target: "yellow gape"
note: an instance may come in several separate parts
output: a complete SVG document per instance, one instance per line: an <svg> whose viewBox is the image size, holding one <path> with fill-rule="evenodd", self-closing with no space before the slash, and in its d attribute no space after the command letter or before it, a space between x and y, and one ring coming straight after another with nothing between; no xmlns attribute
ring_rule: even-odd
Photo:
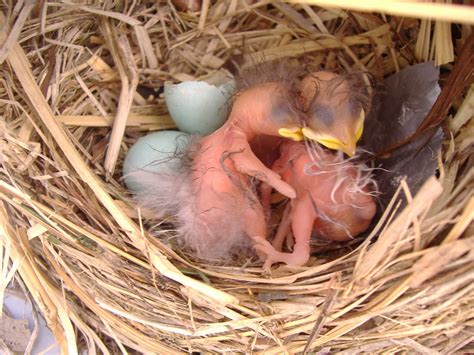
<svg viewBox="0 0 474 355"><path fill-rule="evenodd" d="M313 140L330 149L337 150L343 150L343 143L338 139L334 137L327 135L322 134L315 131L308 127L306 127L302 129L303 135L307 138Z"/></svg>
<svg viewBox="0 0 474 355"><path fill-rule="evenodd" d="M279 135L283 137L288 138L294 141L301 141L305 138L313 140L326 147L333 150L338 150L342 151L350 157L354 155L356 150L356 143L358 142L362 135L364 127L365 113L363 109L362 109L360 114L356 121L355 130L347 135L345 141L330 134L318 132L308 127L298 127L280 128L278 131ZM345 127L338 127L339 129L343 129Z"/></svg>
<svg viewBox="0 0 474 355"><path fill-rule="evenodd" d="M280 128L278 131L279 135L283 137L288 138L294 141L301 141L305 138L300 127L291 127L289 128Z"/></svg>

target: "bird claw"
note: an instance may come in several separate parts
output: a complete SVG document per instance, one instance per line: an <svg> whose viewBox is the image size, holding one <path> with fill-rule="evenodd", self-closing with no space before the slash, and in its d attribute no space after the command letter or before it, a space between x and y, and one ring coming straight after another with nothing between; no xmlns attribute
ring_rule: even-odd
<svg viewBox="0 0 474 355"><path fill-rule="evenodd" d="M265 261L263 267L264 270L269 271L271 267L274 263L280 262L280 255L281 253L276 250L269 241L259 236L253 238L254 243L254 247L259 254L263 260L261 253L265 255Z"/></svg>
<svg viewBox="0 0 474 355"><path fill-rule="evenodd" d="M276 263L280 262L290 266L302 266L308 261L309 257L309 252L295 251L291 253L281 252L276 250L270 242L265 239L261 237L254 237L254 247L260 256L263 252L266 256L265 262L263 266L264 270L269 271L271 266Z"/></svg>

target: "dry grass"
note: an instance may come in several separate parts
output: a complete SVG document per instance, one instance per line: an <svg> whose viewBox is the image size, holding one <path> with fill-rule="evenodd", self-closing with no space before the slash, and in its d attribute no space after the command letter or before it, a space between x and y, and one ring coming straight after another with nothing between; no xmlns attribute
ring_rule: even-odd
<svg viewBox="0 0 474 355"><path fill-rule="evenodd" d="M451 41L451 27L437 20L434 29L416 7L426 10L430 4L410 2L402 18L386 7L386 14L362 13L295 3L270 5L271 1L203 1L202 12L178 12L170 2L145 1L137 2L89 1L87 5L76 5L66 0L47 2L18 1L14 6L4 2L0 40L0 102L2 113L0 120L0 296L14 273L18 273L42 311L65 353L74 353L83 346L94 352L174 352L181 351L294 353L312 351L452 353L473 351L474 310L473 196L474 88L452 101L452 115L446 118L447 137L439 162L440 178L431 178L414 198L404 183L368 239L315 258L304 268L279 267L267 276L258 264L220 266L205 264L149 235L150 223L134 211L128 193L119 180L122 161L128 149L145 131L172 127L162 98L149 98L145 87L158 88L166 81L212 78L229 59L239 56L244 67L261 60L300 56L316 67L367 70L378 80L422 59L434 58L441 64L452 61L470 32L468 25L457 26L459 41ZM473 19L472 10L455 8L443 3L441 8L455 20ZM404 194L410 203L399 212L398 200ZM443 67L450 72L451 62Z"/></svg>

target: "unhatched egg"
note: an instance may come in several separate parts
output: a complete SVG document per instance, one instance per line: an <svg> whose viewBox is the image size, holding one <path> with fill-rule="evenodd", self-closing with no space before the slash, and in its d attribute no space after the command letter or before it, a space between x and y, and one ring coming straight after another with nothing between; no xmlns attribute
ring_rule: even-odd
<svg viewBox="0 0 474 355"><path fill-rule="evenodd" d="M199 81L187 81L179 84L165 84L164 96L169 113L179 129L184 132L191 133L197 133L203 135L208 135L223 125L227 118L228 114L228 103L234 89L234 85L232 81L218 86L211 85L205 82Z"/></svg>
<svg viewBox="0 0 474 355"><path fill-rule="evenodd" d="M179 162L180 156L189 141L190 135L186 133L175 131L159 131L147 135L139 139L130 149L124 161L123 168L123 174L125 183L129 189L136 193L144 190L145 188L140 182L140 174L135 172L143 171L150 172L168 172L175 168Z"/></svg>

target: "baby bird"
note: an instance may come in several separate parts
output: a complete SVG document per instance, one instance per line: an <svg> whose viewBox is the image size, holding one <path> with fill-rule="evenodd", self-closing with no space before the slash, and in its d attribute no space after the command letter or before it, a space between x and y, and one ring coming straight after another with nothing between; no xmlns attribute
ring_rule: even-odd
<svg viewBox="0 0 474 355"><path fill-rule="evenodd" d="M285 140L281 145L281 156L275 163L272 169L281 175L283 179L295 188L297 196L289 202L285 211L272 245L266 239L258 237L254 238L257 250L267 255L264 267L268 269L273 263L280 262L295 266L303 265L308 261L310 254L310 241L312 233L321 238L338 241L350 240L367 229L375 215L376 207L370 188L371 178L363 173L363 167L358 167L334 155L327 153L321 148L309 151L304 144ZM291 227L295 241L294 249L292 253L281 252L283 242ZM262 189L262 205L268 209L271 190L268 186Z"/></svg>

